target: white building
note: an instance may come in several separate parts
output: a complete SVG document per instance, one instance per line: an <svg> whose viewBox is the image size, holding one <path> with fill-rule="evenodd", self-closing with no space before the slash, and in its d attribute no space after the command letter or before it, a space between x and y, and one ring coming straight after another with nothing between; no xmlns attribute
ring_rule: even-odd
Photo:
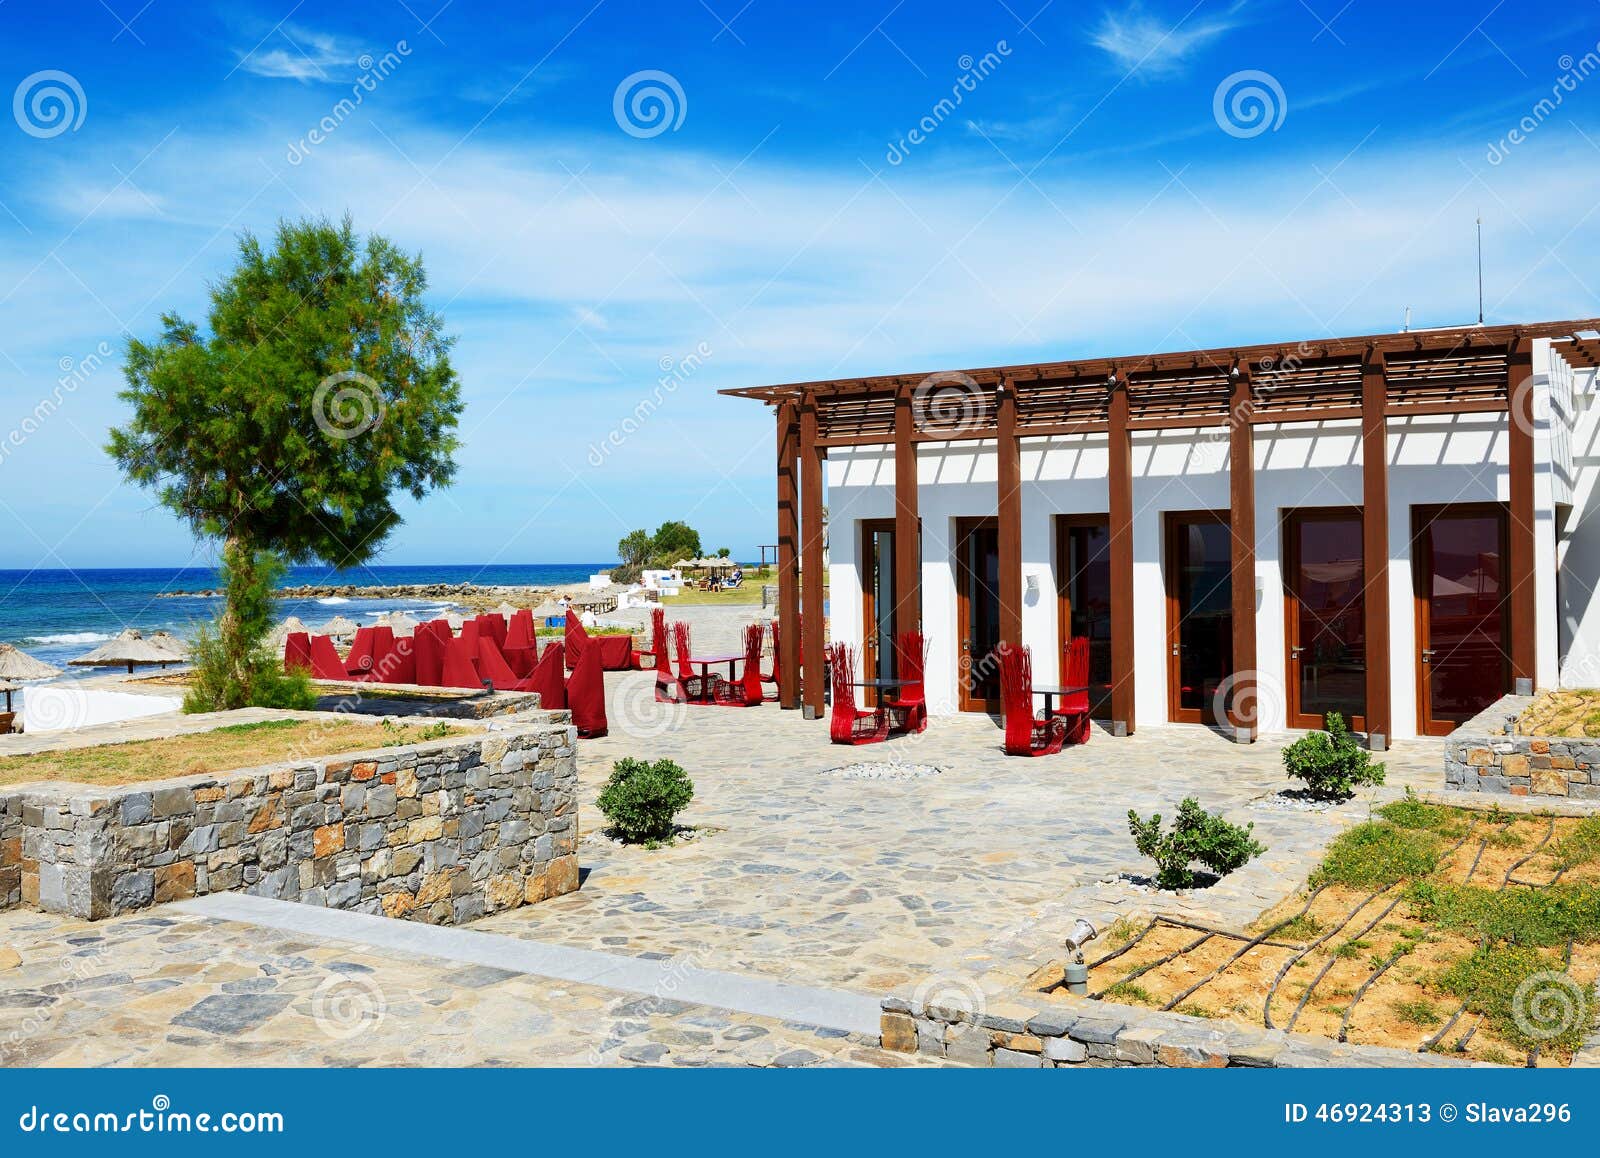
<svg viewBox="0 0 1600 1158"><path fill-rule="evenodd" d="M919 624L928 646L926 697L931 713L1000 709L991 649L1002 639L1030 646L1037 683L1054 684L1068 636L1089 636L1094 708L1115 732L1172 724L1227 723L1245 735L1319 725L1324 711L1338 710L1377 740L1447 732L1509 690L1600 684L1600 511L1587 513L1595 480L1597 322L1581 321L1406 333L1157 355L730 390L774 405L779 423L780 616L806 628L793 661L820 671L822 608L800 602L797 587L821 601L821 506L827 506L827 639L856 647L874 674L893 675L894 634ZM787 680L786 705L822 711L821 680L800 691Z"/></svg>

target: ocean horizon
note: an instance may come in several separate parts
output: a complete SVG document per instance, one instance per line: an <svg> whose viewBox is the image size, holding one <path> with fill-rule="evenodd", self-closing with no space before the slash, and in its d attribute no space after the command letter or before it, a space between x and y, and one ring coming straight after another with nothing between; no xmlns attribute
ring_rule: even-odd
<svg viewBox="0 0 1600 1158"><path fill-rule="evenodd" d="M64 668L68 675L92 675L108 669L66 667L67 663L130 626L146 633L164 629L186 639L217 614L218 598L170 593L217 588L219 571L213 567L168 568L100 568L0 570L0 641L12 644L43 661ZM289 567L283 582L285 586L320 585L368 586L469 583L484 586L550 586L585 582L590 574L617 566L613 563L381 565L341 571L325 566ZM423 619L454 606L445 599L326 597L279 599L279 615L298 616L313 626L340 613L361 622L401 608Z"/></svg>

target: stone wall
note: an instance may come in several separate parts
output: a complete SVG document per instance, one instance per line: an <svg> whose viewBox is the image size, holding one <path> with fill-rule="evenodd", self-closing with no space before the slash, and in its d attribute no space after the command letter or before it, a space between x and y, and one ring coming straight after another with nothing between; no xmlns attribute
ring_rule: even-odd
<svg viewBox="0 0 1600 1158"><path fill-rule="evenodd" d="M1600 740L1508 735L1507 720L1520 715L1534 697L1507 695L1450 734L1445 747L1446 790L1489 792L1520 796L1557 797L1578 800L1600 800Z"/></svg>
<svg viewBox="0 0 1600 1158"><path fill-rule="evenodd" d="M0 908L18 904L91 920L211 892L232 891L442 924L454 924L577 889L577 769L570 725L542 721L519 728L249 769L115 787L51 783L0 791Z"/></svg>
<svg viewBox="0 0 1600 1158"><path fill-rule="evenodd" d="M1203 1068L1395 1067L1454 1067L1474 1064L1460 1060L1392 1048L1353 1045L1317 1037L1065 996L1026 993L1014 999L989 1003L985 1009L952 1008L919 996L895 995L883 1000L880 1043L885 1050L936 1055L959 1065L1007 1068L1124 1067Z"/></svg>

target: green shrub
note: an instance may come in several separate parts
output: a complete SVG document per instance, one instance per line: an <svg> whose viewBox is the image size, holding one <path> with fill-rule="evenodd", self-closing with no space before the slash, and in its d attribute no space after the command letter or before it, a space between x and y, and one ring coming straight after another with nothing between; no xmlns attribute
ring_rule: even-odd
<svg viewBox="0 0 1600 1158"><path fill-rule="evenodd" d="M664 759L651 763L631 757L615 761L612 773L597 799L597 805L610 822L611 830L626 842L656 843L670 838L674 831L674 816L690 803L694 794L693 784L681 767L671 760Z"/></svg>
<svg viewBox="0 0 1600 1158"><path fill-rule="evenodd" d="M1370 754L1356 741L1338 712L1328 712L1325 717L1325 731L1311 733L1284 747L1282 757L1286 772L1292 778L1302 780L1313 796L1320 798L1346 798L1353 794L1357 786L1380 785L1384 782L1385 765L1372 763Z"/></svg>
<svg viewBox="0 0 1600 1158"><path fill-rule="evenodd" d="M192 668L183 704L185 713L222 711L239 705L296 710L314 710L319 697L307 671L284 671L279 656L265 646L258 646L240 659L231 656L219 636L211 627L202 625L189 649Z"/></svg>
<svg viewBox="0 0 1600 1158"><path fill-rule="evenodd" d="M1193 885L1192 862L1198 861L1217 876L1225 876L1267 850L1252 837L1253 823L1240 827L1202 809L1195 797L1182 801L1171 831L1163 834L1159 812L1144 821L1133 809L1128 812L1129 826L1137 851L1156 862L1156 885L1163 889L1182 889Z"/></svg>

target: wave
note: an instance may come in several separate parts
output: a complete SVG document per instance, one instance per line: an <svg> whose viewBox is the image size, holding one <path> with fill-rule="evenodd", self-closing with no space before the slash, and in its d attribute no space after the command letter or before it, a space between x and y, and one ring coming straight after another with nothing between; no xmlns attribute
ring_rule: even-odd
<svg viewBox="0 0 1600 1158"><path fill-rule="evenodd" d="M113 634L87 631L85 632L71 632L30 636L20 642L29 645L75 644L105 642L114 638Z"/></svg>
<svg viewBox="0 0 1600 1158"><path fill-rule="evenodd" d="M330 596L317 599L316 602L321 605L330 606L348 604L351 600L346 597Z"/></svg>

